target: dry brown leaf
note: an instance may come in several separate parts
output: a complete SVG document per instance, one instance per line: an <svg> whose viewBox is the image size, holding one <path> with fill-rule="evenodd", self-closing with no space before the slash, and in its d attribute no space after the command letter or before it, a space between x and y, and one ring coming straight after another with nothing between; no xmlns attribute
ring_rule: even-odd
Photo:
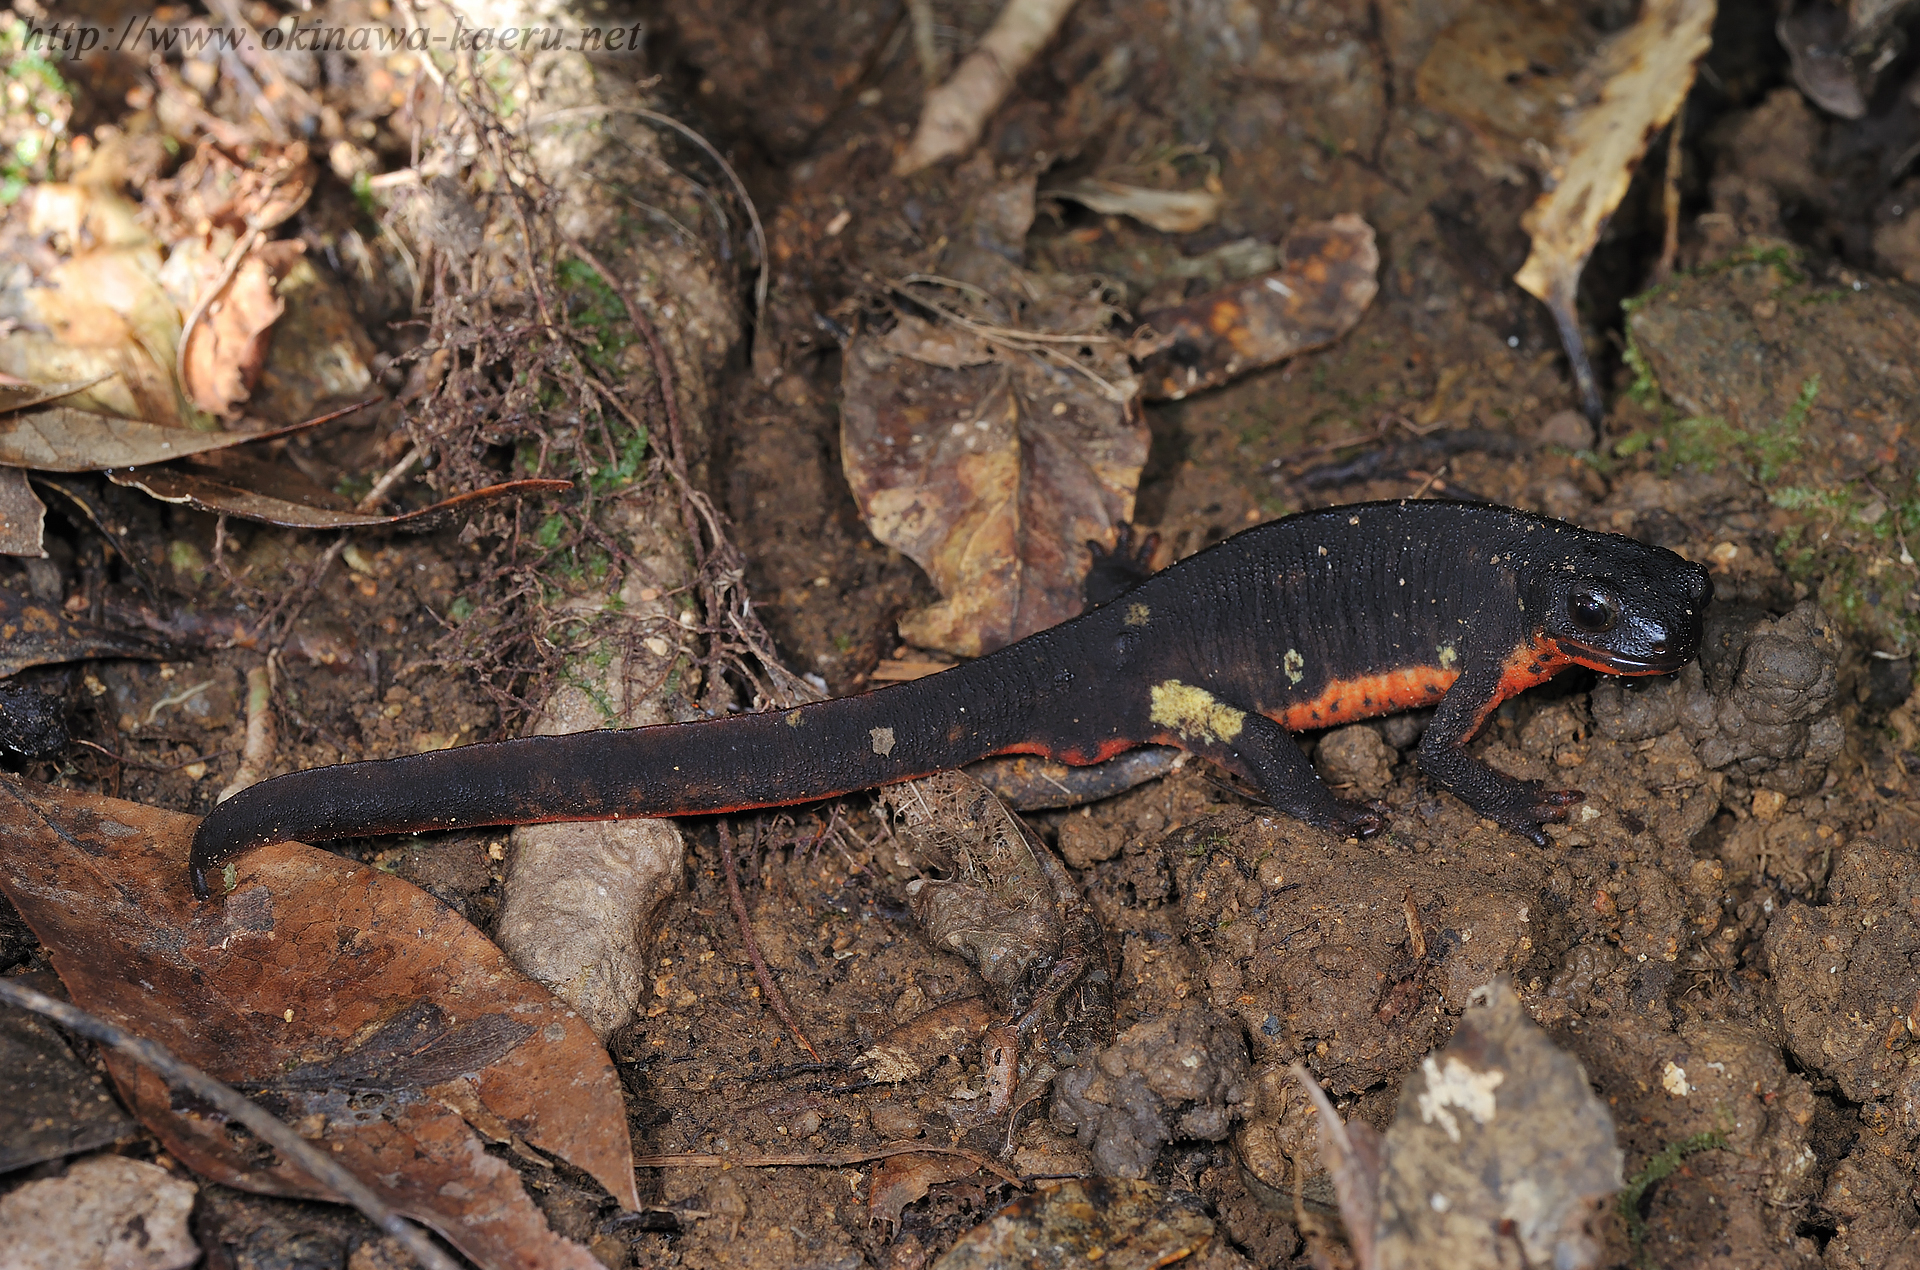
<svg viewBox="0 0 1920 1270"><path fill-rule="evenodd" d="M391 515L359 511L345 499L307 479L299 470L229 451L204 455L178 463L107 472L113 484L139 489L164 502L189 505L197 509L290 528L398 527L418 531L432 529L461 512L473 510L500 499L571 489L568 481L537 479L509 481L451 497L415 511Z"/></svg>
<svg viewBox="0 0 1920 1270"><path fill-rule="evenodd" d="M890 1157L882 1161L875 1170L870 1192L868 1210L870 1223L884 1222L897 1231L902 1211L909 1205L926 1196L932 1186L965 1179L980 1171L978 1164L966 1158L947 1154L914 1153Z"/></svg>
<svg viewBox="0 0 1920 1270"><path fill-rule="evenodd" d="M45 506L31 488L24 470L13 467L0 467L0 555L45 557L43 541Z"/></svg>
<svg viewBox="0 0 1920 1270"><path fill-rule="evenodd" d="M0 414L0 464L52 472L81 472L150 465L293 434L377 403L368 401L284 427L254 432L206 432L93 412L65 405Z"/></svg>
<svg viewBox="0 0 1920 1270"><path fill-rule="evenodd" d="M1336 340L1358 322L1377 292L1379 257L1373 229L1359 216L1349 213L1295 230L1283 244L1285 267L1186 302L1141 316L1145 332L1132 347L1148 399L1178 399Z"/></svg>
<svg viewBox="0 0 1920 1270"><path fill-rule="evenodd" d="M9 845L0 887L41 939L76 1003L247 1090L323 1146L399 1209L433 1227L485 1268L599 1270L589 1251L552 1233L510 1166L484 1149L484 1138L504 1127L526 1144L567 1160L599 1181L627 1209L637 1206L621 1085L605 1052L579 1017L512 966L489 940L431 897L392 875L295 843L253 852L231 872L223 899L197 904L181 880L195 817L0 778L0 835ZM245 1133L196 1105L175 1106L167 1086L143 1068L110 1053L107 1067L129 1105L177 1159L220 1183L271 1193L328 1198L310 1179ZM485 1125L474 1127L455 1109L478 1102Z"/></svg>
<svg viewBox="0 0 1920 1270"><path fill-rule="evenodd" d="M243 164L210 141L202 142L171 179L150 182L143 192L146 207L173 240L204 233L209 225L236 234L247 229L267 230L285 221L304 205L312 193L317 172L305 143L296 140L281 147L267 142L248 146Z"/></svg>
<svg viewBox="0 0 1920 1270"><path fill-rule="evenodd" d="M59 1160L134 1136L139 1131L108 1094L103 1079L75 1054L53 1025L26 1010L0 1004L0 1174L45 1161ZM22 986L51 987L26 981L14 981Z"/></svg>
<svg viewBox="0 0 1920 1270"><path fill-rule="evenodd" d="M1077 327L1089 337L1087 345L1058 344L1059 355L996 343L991 361L971 363L978 349L957 336L936 355L925 351L931 337L919 326L910 337L861 333L847 347L843 384L843 462L857 501L875 536L907 554L925 569L946 600L902 618L901 632L912 644L972 656L993 650L1080 613L1089 539L1111 546L1119 524L1128 521L1150 438L1137 402L1137 383L1119 346L1095 334L1092 305L1042 334L1064 336Z"/></svg>
<svg viewBox="0 0 1920 1270"><path fill-rule="evenodd" d="M274 278L264 262L250 258L239 267L230 283L206 307L203 317L189 334L183 365L187 392L197 408L228 418L237 415L265 364L269 332L285 308L274 292Z"/></svg>
<svg viewBox="0 0 1920 1270"><path fill-rule="evenodd" d="M1564 105L1578 71L1599 40L1577 6L1553 5L1540 0L1510 0L1506 3L1471 6L1437 38L1416 72L1415 90L1421 105L1460 120L1494 151L1507 174L1518 179L1522 169L1543 167L1559 134Z"/></svg>
<svg viewBox="0 0 1920 1270"><path fill-rule="evenodd" d="M165 643L145 633L107 628L67 614L61 609L26 598L7 588L0 587L0 679L8 678L25 668L105 657L159 659L172 652Z"/></svg>

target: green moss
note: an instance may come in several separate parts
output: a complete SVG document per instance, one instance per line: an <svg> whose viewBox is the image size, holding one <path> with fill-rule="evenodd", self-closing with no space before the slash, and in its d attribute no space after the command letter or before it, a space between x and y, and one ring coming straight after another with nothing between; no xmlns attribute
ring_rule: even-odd
<svg viewBox="0 0 1920 1270"><path fill-rule="evenodd" d="M1677 1171L1688 1156L1707 1150L1726 1148L1726 1137L1723 1131L1714 1129L1671 1143L1650 1158L1626 1185L1617 1198L1617 1210L1625 1226L1634 1251L1635 1265L1648 1268L1655 1264L1645 1248L1646 1224L1640 1213L1640 1205L1648 1190Z"/></svg>
<svg viewBox="0 0 1920 1270"><path fill-rule="evenodd" d="M648 449L649 439L647 431L643 428L638 430L613 429L618 456L617 462L599 467L589 477L595 493L605 494L631 485L639 475Z"/></svg>

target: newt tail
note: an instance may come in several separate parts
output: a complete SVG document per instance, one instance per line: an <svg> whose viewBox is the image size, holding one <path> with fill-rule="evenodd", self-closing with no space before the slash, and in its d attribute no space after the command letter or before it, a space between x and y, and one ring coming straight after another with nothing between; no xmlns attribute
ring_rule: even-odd
<svg viewBox="0 0 1920 1270"><path fill-rule="evenodd" d="M808 802L958 767L991 755L1028 754L1083 766L1144 744L1178 745L1249 779L1275 807L1309 823L1367 837L1385 825L1381 811L1340 801L1323 784L1290 734L1427 705L1437 707L1418 748L1423 771L1482 814L1544 845L1541 825L1560 820L1579 795L1505 777L1468 755L1466 746L1500 702L1574 664L1613 674L1668 674L1695 655L1712 586L1705 570L1662 548L1501 507L1429 501L1365 504L1305 513L1251 529L1142 582L1102 607L965 665L916 681L795 709L625 730L536 737L290 773L248 788L213 810L193 839L190 880L204 899L212 872L255 845L492 825L715 813Z"/></svg>

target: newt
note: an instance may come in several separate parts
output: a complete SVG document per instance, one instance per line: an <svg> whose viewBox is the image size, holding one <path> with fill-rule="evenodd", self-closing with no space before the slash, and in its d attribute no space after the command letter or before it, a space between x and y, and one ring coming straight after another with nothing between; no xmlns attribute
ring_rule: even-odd
<svg viewBox="0 0 1920 1270"><path fill-rule="evenodd" d="M1564 820L1581 794L1499 774L1466 749L1501 702L1573 665L1616 676L1675 672L1696 654L1713 585L1705 569L1666 549L1512 509L1442 500L1365 503L1306 512L1252 528L1141 581L1104 605L961 666L918 680L816 704L693 722L510 740L288 773L247 788L210 812L191 844L191 885L204 899L211 876L242 851L265 844L496 825L720 813L809 802L963 766L991 755L1036 755L1082 767L1146 744L1182 747L1249 781L1274 808L1313 825L1367 838L1386 826L1385 808L1342 801L1323 782L1292 735L1418 707L1435 707L1416 752L1423 772L1478 813L1544 847L1544 825Z"/></svg>

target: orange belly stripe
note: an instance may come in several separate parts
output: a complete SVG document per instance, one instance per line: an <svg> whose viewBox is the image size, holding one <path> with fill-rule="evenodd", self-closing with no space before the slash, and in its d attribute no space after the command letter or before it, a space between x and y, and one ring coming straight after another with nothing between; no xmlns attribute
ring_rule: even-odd
<svg viewBox="0 0 1920 1270"><path fill-rule="evenodd" d="M1269 716L1291 731L1307 731L1435 704L1458 678L1459 671L1431 666L1414 666L1384 673L1334 681L1312 700L1290 706Z"/></svg>

